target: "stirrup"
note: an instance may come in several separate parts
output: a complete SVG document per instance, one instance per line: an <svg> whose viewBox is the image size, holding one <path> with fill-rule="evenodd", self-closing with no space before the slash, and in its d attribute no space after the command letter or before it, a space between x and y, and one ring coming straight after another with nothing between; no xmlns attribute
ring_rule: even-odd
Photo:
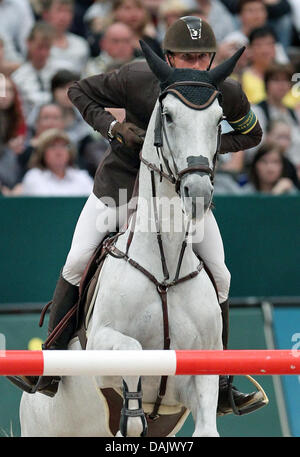
<svg viewBox="0 0 300 457"><path fill-rule="evenodd" d="M24 378L20 376L6 376L6 380L7 379L12 383L27 393L31 394L35 392L33 392L34 386L34 384L30 384L26 382Z"/></svg>
<svg viewBox="0 0 300 457"><path fill-rule="evenodd" d="M62 378L58 377L50 377L52 378L51 382L40 389L42 383L46 376L39 376L35 383L26 382L28 377L16 376L6 376L7 379L22 390L30 394L40 393L50 397L54 397L56 393L58 388L58 384Z"/></svg>
<svg viewBox="0 0 300 457"><path fill-rule="evenodd" d="M229 376L228 390L229 400L234 414L240 416L253 412L265 406L270 402L264 390L260 384L253 378L249 375L245 375L252 383L256 387L257 391L254 397L246 404L239 408L236 405L234 400L233 389L232 391L233 376Z"/></svg>

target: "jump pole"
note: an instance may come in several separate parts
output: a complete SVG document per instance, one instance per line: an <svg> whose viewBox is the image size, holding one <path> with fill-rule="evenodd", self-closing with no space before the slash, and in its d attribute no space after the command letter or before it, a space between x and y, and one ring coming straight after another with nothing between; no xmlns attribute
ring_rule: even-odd
<svg viewBox="0 0 300 457"><path fill-rule="evenodd" d="M50 350L46 351L2 350L0 354L0 375L12 376L17 375L49 375L72 376L77 375L94 376L98 375L105 376L118 376L133 375L151 376L176 375L207 375L220 374L243 375L300 375L300 350L203 350L152 350L134 351L130 350L110 351L105 350L65 351Z"/></svg>

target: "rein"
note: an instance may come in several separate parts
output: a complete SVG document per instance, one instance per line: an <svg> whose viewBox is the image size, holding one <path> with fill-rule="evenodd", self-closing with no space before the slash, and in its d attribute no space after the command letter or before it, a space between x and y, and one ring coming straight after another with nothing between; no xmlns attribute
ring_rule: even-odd
<svg viewBox="0 0 300 457"><path fill-rule="evenodd" d="M114 258L123 259L136 269L145 275L155 286L161 300L163 319L164 349L166 350L170 349L170 343L167 292L169 288L196 277L205 266L202 260L200 260L196 270L182 277L179 276L185 250L187 245L190 223L188 223L180 251L175 275L174 279L170 281L170 277L166 261L162 239L156 200L155 173L159 175L161 180L166 179L175 186L176 193L180 195L180 186L182 177L189 173L200 172L209 175L213 182L215 167L220 144L221 129L219 126L217 149L213 161L213 168L203 164L195 165L186 168L181 171L178 171L165 129L162 110L162 100L167 93L176 91L176 86L185 85L193 85L209 87L214 89L214 93L206 103L197 107L181 97L179 98L189 106L195 109L205 109L218 96L218 91L212 86L206 83L190 81L188 82L176 83L170 86L160 95L159 100L160 105L156 117L154 137L154 144L159 158L161 157L168 172L164 172L161 162L159 167L143 158L141 150L140 155L140 160L150 171L156 233L157 242L159 247L162 269L164 280L161 282L147 270L128 255L135 228L136 217L133 221L133 226L127 242L126 252L123 252L116 247L115 243L121 233L107 239L103 245L105 251ZM159 419L158 411L166 391L167 382L168 376L162 376L156 401L153 410L148 417L152 420ZM163 153L163 138L165 138L170 153L172 158L175 174L173 173L169 164Z"/></svg>

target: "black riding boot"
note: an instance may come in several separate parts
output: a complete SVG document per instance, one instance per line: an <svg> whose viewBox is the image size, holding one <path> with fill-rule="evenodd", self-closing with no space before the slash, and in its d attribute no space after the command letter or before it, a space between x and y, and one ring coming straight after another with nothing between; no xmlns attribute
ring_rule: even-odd
<svg viewBox="0 0 300 457"><path fill-rule="evenodd" d="M48 335L50 335L55 328L76 303L79 295L79 288L71 284L60 275L59 279L57 283L52 302L50 312L48 328ZM22 388L29 393L39 392L52 397L57 393L60 377L56 376L43 376L39 377L35 376L20 376L18 377L8 377L12 382ZM56 350L66 350L69 342L75 330L76 322L76 312L70 319L66 327L53 343L50 342L50 346L43 346L43 349Z"/></svg>
<svg viewBox="0 0 300 457"><path fill-rule="evenodd" d="M249 410L253 411L261 406L261 401L257 398L259 393L257 392L253 392L249 394L245 394L237 390L232 384L233 376L221 375L219 377L219 393L217 413L219 415L223 415L233 413L239 415L243 413L243 411ZM222 335L223 348L225 351L228 347L229 327L229 301L227 300L220 304L222 315L223 328Z"/></svg>

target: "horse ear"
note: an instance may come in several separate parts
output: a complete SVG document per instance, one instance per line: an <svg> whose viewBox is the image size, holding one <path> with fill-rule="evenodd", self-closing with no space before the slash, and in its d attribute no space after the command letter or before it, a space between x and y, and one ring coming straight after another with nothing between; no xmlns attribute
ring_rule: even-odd
<svg viewBox="0 0 300 457"><path fill-rule="evenodd" d="M141 40L140 41L141 48L145 57L150 68L154 74L161 82L165 82L171 75L175 70L172 68L154 52L148 44Z"/></svg>
<svg viewBox="0 0 300 457"><path fill-rule="evenodd" d="M217 85L222 82L228 77L231 75L237 62L243 53L245 49L245 45L244 47L240 48L235 54L225 61L213 69L209 71L209 74L214 84Z"/></svg>

